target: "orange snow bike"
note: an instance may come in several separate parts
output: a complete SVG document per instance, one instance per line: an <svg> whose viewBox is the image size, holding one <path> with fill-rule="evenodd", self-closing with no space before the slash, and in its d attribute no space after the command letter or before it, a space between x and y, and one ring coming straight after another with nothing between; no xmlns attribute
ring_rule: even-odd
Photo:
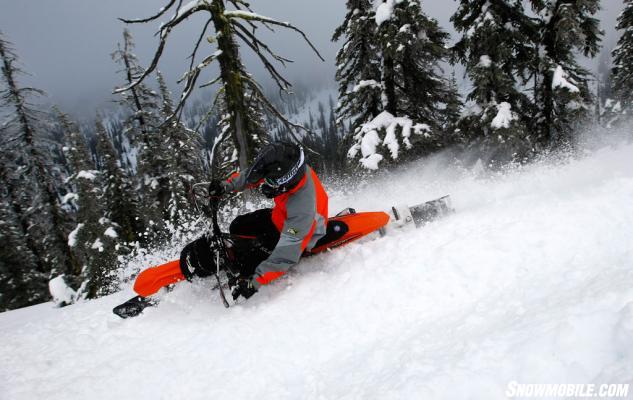
<svg viewBox="0 0 633 400"><path fill-rule="evenodd" d="M313 249L304 253L304 257L321 253L367 237L373 234L383 236L387 231L387 226L399 227L410 226L419 227L449 213L453 212L449 196L445 196L410 208L406 205L392 207L391 212L357 212L351 208L346 209L328 220L326 235L318 241ZM179 259L143 270L136 278L133 289L139 295L112 309L114 313L123 318L135 316L141 313L143 309L157 303L151 297L161 289L186 279L181 268ZM235 258L233 248L236 244L248 247L249 238L226 234L221 232L217 220L217 204L211 204L211 210L213 239L221 250L217 257L224 258L223 269L218 268L212 275L214 275L225 307L230 307L223 291L220 276L222 270L230 276L234 271L231 265Z"/></svg>

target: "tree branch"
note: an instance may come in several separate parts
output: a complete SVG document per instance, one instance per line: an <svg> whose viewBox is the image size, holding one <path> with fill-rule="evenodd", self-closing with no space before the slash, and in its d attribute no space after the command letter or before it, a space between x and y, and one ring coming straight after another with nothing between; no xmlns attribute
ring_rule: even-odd
<svg viewBox="0 0 633 400"><path fill-rule="evenodd" d="M248 21L257 21L265 24L266 23L273 25L281 26L298 32L321 60L325 61L324 59L303 31L291 24L287 22L283 22L275 20L274 19L249 12L239 10L237 11L225 11L224 16L230 19L239 18Z"/></svg>
<svg viewBox="0 0 633 400"><path fill-rule="evenodd" d="M303 131L310 135L314 135L315 133L307 128L299 124L296 124L288 120L265 96L256 82L253 81L250 77L244 76L243 78L249 83L249 87L257 94L258 101L260 101L276 118L282 122L282 123L288 130L293 139L299 144L301 144L314 154L320 156L320 153L314 150L300 141L295 134L293 128Z"/></svg>
<svg viewBox="0 0 633 400"><path fill-rule="evenodd" d="M113 93L116 94L127 91L135 87L139 84L156 69L159 60L162 55L168 37L171 30L181 22L197 12L203 10L209 10L207 6L199 3L195 6L187 10L181 14L176 14L175 18L170 21L161 28L160 33L160 42L150 66L144 71L142 75L133 82L126 86L115 90Z"/></svg>
<svg viewBox="0 0 633 400"><path fill-rule="evenodd" d="M203 39L209 25L212 22L212 18L209 18L202 30L197 42L191 55L190 54L191 62L189 68L190 71L193 67L195 60L196 55L200 45Z"/></svg>
<svg viewBox="0 0 633 400"><path fill-rule="evenodd" d="M177 114L180 121L182 111L183 111L185 103L193 90L201 71L205 68L219 56L223 53L219 50L213 54L205 58L202 62L186 73L183 76L178 82L179 83L186 79L185 87L172 115L168 117L165 123L172 121Z"/></svg>
<svg viewBox="0 0 633 400"><path fill-rule="evenodd" d="M125 23L131 24L136 23L146 23L157 19L164 15L175 3L176 0L170 0L168 4L164 7L160 9L159 13L150 17L143 19L131 19L117 18L121 21Z"/></svg>
<svg viewBox="0 0 633 400"><path fill-rule="evenodd" d="M242 11L243 11L239 4L243 5L244 7L247 11L252 13L253 11L250 6L250 4L245 2L241 0L230 0L230 2L234 5L237 10ZM262 22L262 25L272 32L274 32L274 30L271 26L267 24ZM257 26L251 22L249 21L245 21L255 30L257 29Z"/></svg>
<svg viewBox="0 0 633 400"><path fill-rule="evenodd" d="M286 62L292 63L295 61L290 59L280 56L272 51L266 44L257 38L253 32L248 31L248 29L236 21L233 21L233 25L239 29L253 41L258 47L262 47L267 52L275 59L285 66Z"/></svg>
<svg viewBox="0 0 633 400"><path fill-rule="evenodd" d="M194 130L197 133L203 125L205 125L209 119L213 114L215 111L213 107L211 108L210 108L200 120L198 123L198 124Z"/></svg>
<svg viewBox="0 0 633 400"><path fill-rule="evenodd" d="M269 72L271 76L282 92L288 92L290 87L292 86L274 67L269 61L261 52L258 47L254 44L238 31L235 29L234 34L241 38L254 52L260 59L266 68Z"/></svg>
<svg viewBox="0 0 633 400"><path fill-rule="evenodd" d="M198 87L201 88L202 88L210 86L216 83L222 79L222 78L223 77L219 76L217 77L211 81L203 84Z"/></svg>

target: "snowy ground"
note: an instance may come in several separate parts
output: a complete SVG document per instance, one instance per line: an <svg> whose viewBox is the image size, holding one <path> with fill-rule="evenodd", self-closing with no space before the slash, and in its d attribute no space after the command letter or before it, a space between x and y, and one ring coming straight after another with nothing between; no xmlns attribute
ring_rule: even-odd
<svg viewBox="0 0 633 400"><path fill-rule="evenodd" d="M207 282L181 283L158 307L133 320L121 320L110 313L111 308L132 295L130 288L113 296L57 310L47 304L0 314L0 398L5 399L424 399L503 399L509 381L548 383L633 383L633 144L624 144L592 151L583 158L560 163L547 162L498 174L448 167L436 159L384 181L378 186L360 188L354 195L333 195L330 211L353 205L359 210L375 210L400 202L416 203L451 192L457 214L414 232L394 232L384 238L305 260L294 273L262 291L246 303L225 310Z"/></svg>

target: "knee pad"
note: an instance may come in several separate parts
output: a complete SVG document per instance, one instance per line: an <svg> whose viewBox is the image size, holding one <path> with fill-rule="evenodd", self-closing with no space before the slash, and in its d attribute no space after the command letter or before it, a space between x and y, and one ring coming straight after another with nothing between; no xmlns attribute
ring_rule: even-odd
<svg viewBox="0 0 633 400"><path fill-rule="evenodd" d="M194 276L205 277L212 275L216 271L215 256L212 246L205 234L204 234L203 236L186 245L181 252L180 257L180 267L183 274L187 280L191 280Z"/></svg>

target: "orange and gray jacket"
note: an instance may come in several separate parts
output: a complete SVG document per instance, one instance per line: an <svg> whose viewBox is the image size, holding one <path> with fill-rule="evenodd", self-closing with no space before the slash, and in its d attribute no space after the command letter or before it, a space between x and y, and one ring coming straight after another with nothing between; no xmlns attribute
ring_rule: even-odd
<svg viewBox="0 0 633 400"><path fill-rule="evenodd" d="M288 269L297 264L303 252L312 249L319 239L325 235L326 231L328 211L328 197L321 183L316 174L310 167L306 166L306 172L297 185L288 191L274 198L274 205L272 213L272 221L280 233L280 239L269 257L256 268L253 283L256 288L267 284L283 275ZM241 174L233 177L227 183L227 190L240 191L252 186L247 183L246 174Z"/></svg>

